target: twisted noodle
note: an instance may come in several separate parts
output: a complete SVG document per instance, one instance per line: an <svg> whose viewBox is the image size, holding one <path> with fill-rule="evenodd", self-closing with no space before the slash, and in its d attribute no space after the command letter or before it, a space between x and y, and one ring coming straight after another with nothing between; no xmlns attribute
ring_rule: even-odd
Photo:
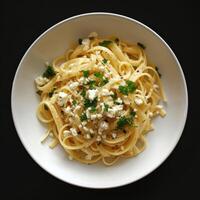
<svg viewBox="0 0 200 200"><path fill-rule="evenodd" d="M158 115L164 116L166 113L160 104L160 100L166 101L159 75L155 67L149 65L143 48L138 45L130 45L121 41L109 40L105 40L94 37L90 39L86 39L79 45L75 49L71 49L61 56L53 60L52 66L56 73L43 84L37 84L37 87L41 94L41 101L37 110L37 116L40 121L48 125L48 129L42 140L43 143L47 137L52 136L53 140L49 147L53 148L59 143L71 158L87 164L95 163L100 160L106 165L112 165L122 157L131 157L135 156L144 150L146 145L145 134L153 129L152 118ZM96 92L95 113L91 112L92 106L85 107L85 102L89 97L89 92ZM136 86L135 90L124 94L120 89L120 86L127 87L127 79ZM119 121L123 119L131 119L131 123L127 122L121 127ZM108 113L115 108L123 108L113 113ZM90 81L95 81L95 85L91 88ZM131 111L135 115L129 118ZM105 91L112 92L105 96ZM95 102L93 97L89 102ZM64 102L59 103L59 98ZM105 103L109 108L105 109ZM80 118L84 114L85 119ZM106 41L106 45L101 44ZM101 76L99 79L97 72ZM65 97L60 97L61 93ZM100 127L103 123L105 127ZM100 84L103 79L105 82ZM72 86L75 82L76 86ZM81 94L85 91L85 95ZM85 76L84 71L87 73Z"/></svg>

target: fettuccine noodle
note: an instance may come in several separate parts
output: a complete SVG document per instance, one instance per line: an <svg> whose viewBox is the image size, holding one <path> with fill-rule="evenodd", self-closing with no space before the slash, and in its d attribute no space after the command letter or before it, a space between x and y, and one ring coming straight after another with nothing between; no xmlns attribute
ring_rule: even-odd
<svg viewBox="0 0 200 200"><path fill-rule="evenodd" d="M41 98L37 111L37 116L40 121L47 125L47 131L40 141L44 142L49 136L53 139L49 146L53 148L59 143L69 156L69 158L83 163L92 164L100 160L106 165L112 165L122 157L129 158L137 155L145 149L147 143L145 137L146 133L153 130L152 120L155 116L159 115L163 117L166 113L162 105L159 105L160 101L166 101L166 99L157 68L148 62L144 49L144 45L139 43L134 45L123 42L117 38L103 39L99 39L94 31L89 37L82 40L79 38L79 45L74 49L70 49L63 55L53 60L52 65L48 65L46 70L43 75L36 78L36 83L39 94Z"/></svg>

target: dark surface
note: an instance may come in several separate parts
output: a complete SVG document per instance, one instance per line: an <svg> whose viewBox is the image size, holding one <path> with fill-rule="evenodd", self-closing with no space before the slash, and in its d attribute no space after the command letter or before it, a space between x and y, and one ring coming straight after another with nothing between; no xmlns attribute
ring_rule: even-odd
<svg viewBox="0 0 200 200"><path fill-rule="evenodd" d="M110 1L106 0L92 1L86 1L74 1L71 5L65 1L65 3L44 1L39 3L27 1L18 1L14 4L8 1L3 3L3 8L1 13L3 21L3 27L1 30L3 33L3 40L1 44L1 68L3 69L0 80L0 86L1 96L0 100L1 146L1 173L1 196L6 193L7 197L12 195L17 199L25 199L28 195L28 199L37 198L45 199L48 197L54 197L57 199L62 195L67 198L72 195L76 198L79 194L84 198L109 197L113 197L145 199L169 199L176 195L182 199L193 199L197 193L198 187L196 183L200 177L199 170L200 166L199 145L199 132L197 125L197 116L199 108L196 106L198 99L194 97L198 89L197 74L198 67L199 69L198 57L195 57L195 47L197 40L195 37L196 16L197 17L195 6L192 2L188 5L182 2L181 4L175 3L171 4L167 3L138 5L133 1ZM73 15L94 11L102 11L113 12L129 16L146 24L158 33L171 47L177 56L181 64L186 77L189 92L190 102L187 122L182 137L176 148L167 160L156 170L146 177L132 184L120 188L104 190L93 190L76 187L60 181L50 175L38 166L30 157L22 145L17 135L13 124L10 106L10 98L12 81L19 62L25 52L35 39L48 28L58 22Z"/></svg>

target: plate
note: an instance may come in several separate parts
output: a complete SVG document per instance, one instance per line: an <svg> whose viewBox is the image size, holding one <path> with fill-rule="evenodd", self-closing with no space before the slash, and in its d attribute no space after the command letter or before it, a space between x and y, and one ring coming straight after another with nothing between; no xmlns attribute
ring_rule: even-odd
<svg viewBox="0 0 200 200"><path fill-rule="evenodd" d="M28 49L22 59L17 69L13 83L11 99L12 113L17 132L22 143L35 162L37 162L41 167L52 175L63 181L79 186L91 188L108 188L120 186L133 182L145 176L157 168L170 154L175 147L181 135L186 121L188 104L188 99L186 83L182 69L174 53L162 38L147 26L133 19L113 13L88 13L69 18L55 25L43 33ZM93 31L97 32L101 37L110 35L114 35L123 40L135 43L140 42L146 45L146 52L150 59L158 66L162 76L162 80L168 101L166 106L167 115L163 119L159 117L154 120L155 131L150 132L147 136L148 144L146 150L136 157L124 160L110 167L99 164L87 165L68 160L63 150L58 146L53 150L49 148L47 144L41 144L40 139L46 128L40 123L36 117L36 111L39 101L39 99L35 91L34 79L44 71L44 63L51 60L57 56L61 55L72 45L77 43L78 38L83 38Z"/></svg>

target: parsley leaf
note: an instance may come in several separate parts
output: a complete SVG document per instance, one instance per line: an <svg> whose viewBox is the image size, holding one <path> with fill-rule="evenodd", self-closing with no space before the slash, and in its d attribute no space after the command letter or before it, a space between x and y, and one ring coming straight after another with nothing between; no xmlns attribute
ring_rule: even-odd
<svg viewBox="0 0 200 200"><path fill-rule="evenodd" d="M128 81L127 79L126 84L125 86L120 85L118 89L119 89L120 93L125 94L123 95L128 95L128 93L132 93L136 90L136 86L135 83L129 80Z"/></svg>
<svg viewBox="0 0 200 200"><path fill-rule="evenodd" d="M143 49L147 48L146 47L145 45L139 42L136 44L141 47Z"/></svg>
<svg viewBox="0 0 200 200"><path fill-rule="evenodd" d="M96 107L97 105L97 97L93 100L92 101L86 98L84 101L84 104L85 108L92 107Z"/></svg>
<svg viewBox="0 0 200 200"><path fill-rule="evenodd" d="M104 58L102 61L103 64L105 65L108 61L108 60Z"/></svg>
<svg viewBox="0 0 200 200"><path fill-rule="evenodd" d="M96 77L102 79L103 78L103 74L99 72L95 72L94 75Z"/></svg>
<svg viewBox="0 0 200 200"><path fill-rule="evenodd" d="M113 42L109 40L105 40L99 43L100 47L101 46L107 47Z"/></svg>
<svg viewBox="0 0 200 200"><path fill-rule="evenodd" d="M117 98L117 94L115 93L112 95L111 96L113 99L114 100L118 99Z"/></svg>
<svg viewBox="0 0 200 200"><path fill-rule="evenodd" d="M56 72L55 72L53 67L52 66L48 66L46 70L43 74L43 77L50 78L54 76L55 76Z"/></svg>
<svg viewBox="0 0 200 200"><path fill-rule="evenodd" d="M75 100L73 100L72 103L74 106L77 105L77 101Z"/></svg>
<svg viewBox="0 0 200 200"><path fill-rule="evenodd" d="M83 89L80 94L83 98L84 97L86 96L86 91L83 87Z"/></svg>
<svg viewBox="0 0 200 200"><path fill-rule="evenodd" d="M96 81L92 80L91 80L88 82L89 86L90 89L94 89L95 85L96 85Z"/></svg>
<svg viewBox="0 0 200 200"><path fill-rule="evenodd" d="M104 103L104 111L107 112L108 112L109 105Z"/></svg>
<svg viewBox="0 0 200 200"><path fill-rule="evenodd" d="M109 82L108 78L103 77L103 79L101 81L100 86L103 86Z"/></svg>
<svg viewBox="0 0 200 200"><path fill-rule="evenodd" d="M124 127L125 126L129 124L129 122L128 118L127 118L124 116L120 118L117 122L117 128L119 129L123 129Z"/></svg>
<svg viewBox="0 0 200 200"><path fill-rule="evenodd" d="M85 113L83 113L80 117L81 122L84 121L88 120L87 119L87 117Z"/></svg>
<svg viewBox="0 0 200 200"><path fill-rule="evenodd" d="M83 76L87 78L89 76L89 72L90 71L86 70L81 71L83 72Z"/></svg>
<svg viewBox="0 0 200 200"><path fill-rule="evenodd" d="M91 107L91 112L93 113L97 111L96 107L94 106Z"/></svg>

